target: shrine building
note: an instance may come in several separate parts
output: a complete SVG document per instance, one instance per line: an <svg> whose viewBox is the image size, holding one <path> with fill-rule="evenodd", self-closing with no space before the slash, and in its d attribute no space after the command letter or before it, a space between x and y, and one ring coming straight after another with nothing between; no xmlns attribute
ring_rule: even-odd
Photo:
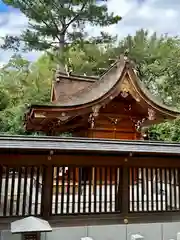
<svg viewBox="0 0 180 240"><path fill-rule="evenodd" d="M47 221L52 227L73 226L105 225L120 224L128 228L135 223L146 223L180 221L180 144L176 143L154 142L149 140L146 129L155 124L174 120L180 116L180 111L174 108L168 107L150 93L139 77L131 61L122 55L99 77L92 77L69 74L58 71L52 85L51 102L46 105L31 105L25 115L25 127L28 132L43 133L48 136L0 136L0 153L1 161L0 170L1 174L0 181L0 225L1 229L7 229L9 224L13 221L29 217L26 223L35 218L40 218ZM39 239L39 233L32 236L24 234L24 239ZM44 222L42 229L46 230ZM48 224L47 231L51 228Z"/></svg>

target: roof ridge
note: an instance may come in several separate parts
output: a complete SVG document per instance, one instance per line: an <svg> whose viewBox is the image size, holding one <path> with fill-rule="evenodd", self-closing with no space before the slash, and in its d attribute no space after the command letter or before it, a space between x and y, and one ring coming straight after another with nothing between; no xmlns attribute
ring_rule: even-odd
<svg viewBox="0 0 180 240"><path fill-rule="evenodd" d="M99 77L99 80L95 81L86 88L84 88L80 90L68 97L67 101L64 102L63 105L68 104L68 102L73 100L73 98L75 98L81 94L81 95L83 94L87 94L93 89L91 88L95 88L102 83L103 79L114 69L115 69L115 66L116 68L118 64L120 65L122 69L124 69L126 62L125 60L124 62L124 58L123 56L123 60L121 56L119 59L115 61L111 67L107 69L107 71ZM119 71L119 75L123 74L122 73L122 71ZM73 105L77 105L79 104L75 104ZM117 79L116 80L117 82ZM58 103L57 104L58 106Z"/></svg>
<svg viewBox="0 0 180 240"><path fill-rule="evenodd" d="M58 73L58 78L62 77L65 78L71 79L75 78L77 80L86 80L84 81L91 80L97 80L100 78L97 76L81 75L75 74L71 74L69 75L62 72L58 72L57 75Z"/></svg>

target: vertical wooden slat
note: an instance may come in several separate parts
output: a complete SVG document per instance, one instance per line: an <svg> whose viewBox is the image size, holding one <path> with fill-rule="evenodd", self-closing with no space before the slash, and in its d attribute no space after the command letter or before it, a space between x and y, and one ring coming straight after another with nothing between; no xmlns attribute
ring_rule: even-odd
<svg viewBox="0 0 180 240"><path fill-rule="evenodd" d="M136 168L136 173L135 173L137 177L137 185L136 192L137 206L137 211L139 211L139 205L140 201L139 196L139 187L140 189L139 184L139 168Z"/></svg>
<svg viewBox="0 0 180 240"><path fill-rule="evenodd" d="M164 171L164 178L165 192L165 208L166 212L168 209L168 195L167 197L168 193L167 184L168 183L167 178L168 174L167 176L167 170L169 169L165 168Z"/></svg>
<svg viewBox="0 0 180 240"><path fill-rule="evenodd" d="M56 181L55 182L55 214L58 214L58 202L59 198L58 200L59 196L59 188L62 186L59 186L59 179L60 167L57 167L57 166L53 168L53 175L54 173L57 174L53 177L53 182L54 182L54 178L55 176ZM54 183L53 184L54 187Z"/></svg>
<svg viewBox="0 0 180 240"><path fill-rule="evenodd" d="M132 183L131 175L130 168L128 168L128 192L129 192L127 197L128 201L127 202L128 208L128 212L130 212L131 206L131 198L130 191L130 187ZM121 196L122 194L122 187L121 189ZM122 196L121 198L121 203L122 201Z"/></svg>
<svg viewBox="0 0 180 240"><path fill-rule="evenodd" d="M114 173L115 182L115 211L118 211L118 196L119 198L118 193L118 187L119 183L118 178L118 168L114 167L115 172L114 170L115 174Z"/></svg>
<svg viewBox="0 0 180 240"><path fill-rule="evenodd" d="M107 177L108 173L107 168L106 166L104 169L104 189L105 187L104 196L104 211L107 212L107 190L108 186L107 181Z"/></svg>
<svg viewBox="0 0 180 240"><path fill-rule="evenodd" d="M24 216L26 213L26 207L27 203L26 199L27 191L27 181L28 171L28 167L24 167L23 169L24 171L24 175L23 173L24 178L23 193L23 204L22 215Z"/></svg>
<svg viewBox="0 0 180 240"><path fill-rule="evenodd" d="M132 193L131 195L132 207L132 212L136 211L135 210L134 199L134 173L135 169L133 168L129 169L131 170L131 175L132 183L132 187L131 185L132 191L131 189Z"/></svg>
<svg viewBox="0 0 180 240"><path fill-rule="evenodd" d="M0 206L2 203L2 196L3 196L2 192L2 188L3 176L3 168L0 164Z"/></svg>
<svg viewBox="0 0 180 240"><path fill-rule="evenodd" d="M113 178L112 174L113 170L112 167L109 167L109 175L110 173L109 180L109 187L110 201L110 212L114 211L113 210L113 200L112 202L113 197L112 199L113 194L112 190L113 182Z"/></svg>
<svg viewBox="0 0 180 240"><path fill-rule="evenodd" d="M133 169L129 168L129 195L128 193L129 201L129 206L128 211L131 212L132 212L132 170Z"/></svg>
<svg viewBox="0 0 180 240"><path fill-rule="evenodd" d="M141 193L141 197L142 205L141 203L142 207L141 211L144 211L144 187L145 189L144 182L144 168L141 168L141 179L142 183L141 186L142 190Z"/></svg>
<svg viewBox="0 0 180 240"><path fill-rule="evenodd" d="M160 192L161 190L160 195L160 200L161 204L160 209L161 211L165 210L163 208L164 203L163 205L163 179L162 168L159 169L160 173L159 171L160 183Z"/></svg>
<svg viewBox="0 0 180 240"><path fill-rule="evenodd" d="M18 180L17 195L16 210L16 215L19 216L20 214L19 209L20 211L20 198L21 190L22 176L22 167L19 167L18 170Z"/></svg>
<svg viewBox="0 0 180 240"><path fill-rule="evenodd" d="M153 172L154 169L152 168L150 169L151 175L151 211L155 210L154 209L154 187L153 184L154 186L153 181L154 175L153 174L154 170Z"/></svg>
<svg viewBox="0 0 180 240"><path fill-rule="evenodd" d="M10 214L8 213L7 212L7 207L8 193L9 179L9 168L7 167L3 168L5 169L5 188L4 201L3 216L6 216Z"/></svg>
<svg viewBox="0 0 180 240"><path fill-rule="evenodd" d="M82 185L82 168L79 167L78 171L79 169L78 183L78 213L82 212L81 211L81 199Z"/></svg>
<svg viewBox="0 0 180 240"><path fill-rule="evenodd" d="M46 171L44 166L42 169L42 184L41 199L41 203L40 210L41 216L43 212L45 210L43 209L47 206L44 206L45 189L45 184L46 182L44 181L47 181L47 177L46 176L47 168ZM51 187L53 191L53 180L52 178L52 183ZM54 174L54 168L52 167L53 172L52 177L53 178ZM53 212L52 209L53 206L51 205L51 213ZM52 204L52 195L51 197L51 202Z"/></svg>
<svg viewBox="0 0 180 240"><path fill-rule="evenodd" d="M73 167L73 184L72 199L72 213L75 213L75 203L76 205L75 201L76 187L76 167Z"/></svg>
<svg viewBox="0 0 180 240"><path fill-rule="evenodd" d="M176 168L174 168L173 171L173 177L174 189L173 187L174 191L174 194L173 192L174 196L174 208L176 211L177 207L177 194L176 196L177 192L177 188L176 185L177 187L176 176Z"/></svg>
<svg viewBox="0 0 180 240"><path fill-rule="evenodd" d="M99 167L99 212L102 212L102 167Z"/></svg>
<svg viewBox="0 0 180 240"><path fill-rule="evenodd" d="M83 180L83 213L87 212L86 211L86 181L87 183L86 178L84 175Z"/></svg>
<svg viewBox="0 0 180 240"><path fill-rule="evenodd" d="M158 203L159 205L158 200L158 170L156 167L155 172L155 184L156 198L156 211L160 210L159 209Z"/></svg>
<svg viewBox="0 0 180 240"><path fill-rule="evenodd" d="M172 172L170 167L168 170L169 175L168 173L169 176L168 181L169 179L168 183L169 181L169 201L170 203L169 210L172 210L172 206L173 198L172 193L173 195L172 188Z"/></svg>
<svg viewBox="0 0 180 240"><path fill-rule="evenodd" d="M36 187L35 196L35 215L38 215L38 211L39 197L39 186L40 172L40 167L37 167L36 170L36 182L35 189Z"/></svg>
<svg viewBox="0 0 180 240"><path fill-rule="evenodd" d="M35 167L31 166L30 171L30 184L29 199L29 209L28 210L30 216L32 213L32 202L33 188L33 182L34 172L34 168Z"/></svg>
<svg viewBox="0 0 180 240"><path fill-rule="evenodd" d="M88 201L90 202L88 203L89 207L88 205L89 213L91 213L92 201L92 195L91 197L92 191L92 187L91 187L93 184L93 180L92 182L93 178L93 171L94 171L92 167L91 166L91 170L89 176L89 197Z"/></svg>
<svg viewBox="0 0 180 240"><path fill-rule="evenodd" d="M94 211L96 214L97 210L97 167L94 167Z"/></svg>
<svg viewBox="0 0 180 240"><path fill-rule="evenodd" d="M149 210L149 168L146 168L146 206L148 212Z"/></svg>
<svg viewBox="0 0 180 240"><path fill-rule="evenodd" d="M2 188L3 174L3 168L0 164L0 206L2 203Z"/></svg>
<svg viewBox="0 0 180 240"><path fill-rule="evenodd" d="M180 168L178 168L177 171L178 171L177 173L178 177L177 175L178 181L178 210L180 210Z"/></svg>
<svg viewBox="0 0 180 240"><path fill-rule="evenodd" d="M71 182L70 175L71 171L71 167L69 165L68 169L67 182L67 196L66 209L66 213L69 214L69 213L70 208L69 210L70 203L69 205L70 201L70 194Z"/></svg>
<svg viewBox="0 0 180 240"><path fill-rule="evenodd" d="M13 214L14 200L14 193L15 179L16 171L15 173L15 168L12 169L11 184L11 191L10 206L10 216L14 215Z"/></svg>
<svg viewBox="0 0 180 240"><path fill-rule="evenodd" d="M64 195L65 185L65 168L63 165L62 170L62 182L61 197L61 214L65 213L64 212L64 197L65 193Z"/></svg>

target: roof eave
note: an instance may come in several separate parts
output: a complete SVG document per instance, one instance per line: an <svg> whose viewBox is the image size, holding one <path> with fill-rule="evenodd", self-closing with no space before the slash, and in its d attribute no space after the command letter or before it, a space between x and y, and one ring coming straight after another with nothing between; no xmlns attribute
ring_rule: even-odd
<svg viewBox="0 0 180 240"><path fill-rule="evenodd" d="M0 136L0 152L6 150L9 155L11 151L20 150L31 150L36 152L39 151L43 151L47 152L52 150L56 152L65 152L63 151L69 152L73 151L99 153L131 153L129 152L143 154L147 153L164 154L173 154L180 155L180 144L176 143L154 142L138 141L132 140L134 141L116 140L99 139L77 138L71 138L49 137L35 137L13 136Z"/></svg>
<svg viewBox="0 0 180 240"><path fill-rule="evenodd" d="M145 87L143 90L142 85L143 83L140 84L140 81L138 77L134 72L133 69L130 68L128 71L130 78L132 84L135 89L139 95L142 100L158 112L162 115L166 117L168 119L175 119L178 117L180 117L180 111L177 110L179 109L174 109L170 107L164 105L159 102L159 103L152 97L150 92L149 91L147 96L147 88L145 92Z"/></svg>

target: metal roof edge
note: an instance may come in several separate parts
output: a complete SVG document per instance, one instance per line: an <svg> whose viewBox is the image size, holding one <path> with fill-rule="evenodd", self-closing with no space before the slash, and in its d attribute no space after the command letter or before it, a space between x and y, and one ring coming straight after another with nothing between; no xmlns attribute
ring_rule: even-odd
<svg viewBox="0 0 180 240"><path fill-rule="evenodd" d="M13 136L0 136L0 149L17 150L32 150L36 151L39 150L48 151L52 150L57 151L64 151L62 150L71 151L83 151L98 152L96 151L103 152L117 152L121 153L123 152L152 153L171 153L179 155L180 153L180 144L178 143L153 142L147 141L135 141L113 140L98 139L76 138L61 138L53 137L55 138L43 137L35 137Z"/></svg>
<svg viewBox="0 0 180 240"><path fill-rule="evenodd" d="M131 144L137 143L135 144L140 144L147 145L145 144L158 145L178 145L180 148L180 143L176 142L167 142L159 141L141 140L124 140L119 139L95 138L77 137L64 137L58 136L60 137L54 136L42 136L24 135L0 135L0 142L3 140L12 140L39 141L49 141L68 142L77 142L96 143L106 143L110 144L119 143L119 144L124 143Z"/></svg>

